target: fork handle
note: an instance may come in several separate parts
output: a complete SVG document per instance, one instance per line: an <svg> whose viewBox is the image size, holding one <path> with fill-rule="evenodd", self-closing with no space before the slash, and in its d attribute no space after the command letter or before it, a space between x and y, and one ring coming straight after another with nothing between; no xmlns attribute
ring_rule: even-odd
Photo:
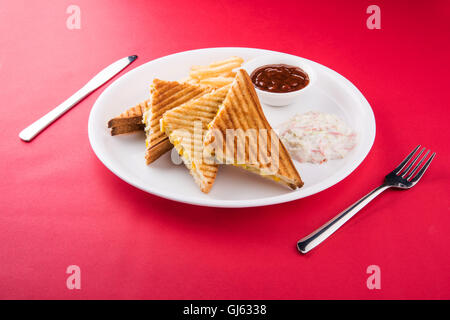
<svg viewBox="0 0 450 320"><path fill-rule="evenodd" d="M391 186L383 184L379 187L375 189L329 221L314 232L298 241L297 247L300 252L305 254L314 248L325 240L336 231L372 200Z"/></svg>

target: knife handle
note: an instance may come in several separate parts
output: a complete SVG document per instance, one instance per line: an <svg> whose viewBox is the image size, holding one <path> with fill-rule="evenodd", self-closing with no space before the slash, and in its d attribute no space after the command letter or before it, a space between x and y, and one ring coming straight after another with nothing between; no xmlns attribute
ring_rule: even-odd
<svg viewBox="0 0 450 320"><path fill-rule="evenodd" d="M111 79L135 60L137 59L137 55L133 55L121 59L115 62L104 69L95 76L82 88L61 104L23 130L19 134L20 138L25 141L30 141L37 135L53 122L70 109L83 99L88 95Z"/></svg>
<svg viewBox="0 0 450 320"><path fill-rule="evenodd" d="M19 137L23 140L28 142L30 141L48 126L70 109L92 92L93 90L86 85L61 104L34 122L19 133Z"/></svg>

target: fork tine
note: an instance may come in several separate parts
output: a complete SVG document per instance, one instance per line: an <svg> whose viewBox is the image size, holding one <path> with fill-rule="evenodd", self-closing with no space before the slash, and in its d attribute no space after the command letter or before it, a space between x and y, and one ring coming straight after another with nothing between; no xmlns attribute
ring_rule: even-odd
<svg viewBox="0 0 450 320"><path fill-rule="evenodd" d="M434 157L435 157L436 153L433 153L431 156L421 169L417 174L411 181L413 183L414 183L418 182L425 172L429 166Z"/></svg>
<svg viewBox="0 0 450 320"><path fill-rule="evenodd" d="M419 162L411 172L406 179L408 180L413 177L415 172L420 168L420 166L422 163L427 157L430 152L430 150L428 150Z"/></svg>
<svg viewBox="0 0 450 320"><path fill-rule="evenodd" d="M405 159L401 162L399 166L394 169L393 173L397 174L401 171L411 158L414 154L420 147L420 145L418 145Z"/></svg>
<svg viewBox="0 0 450 320"><path fill-rule="evenodd" d="M425 148L422 148L420 151L415 157L404 171L402 177L404 178L407 174L409 170L410 170L417 160L421 155L424 152Z"/></svg>

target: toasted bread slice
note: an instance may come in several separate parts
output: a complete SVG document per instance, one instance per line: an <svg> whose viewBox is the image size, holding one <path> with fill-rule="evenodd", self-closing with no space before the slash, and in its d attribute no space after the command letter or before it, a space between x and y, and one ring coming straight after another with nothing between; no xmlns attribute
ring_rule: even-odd
<svg viewBox="0 0 450 320"><path fill-rule="evenodd" d="M148 100L141 103L140 103L135 106L130 108L118 116L109 120L108 124L108 128L111 128L123 126L138 125L142 124L142 117L146 107L149 100Z"/></svg>
<svg viewBox="0 0 450 320"><path fill-rule="evenodd" d="M207 130L207 125L212 121L229 90L230 84L184 104L165 113L161 120L161 131L164 131L175 148L196 182L199 186L202 192L207 193L211 190L217 174L218 166L214 161L211 161L211 154L204 154L203 141L204 134ZM204 157L209 157L205 161Z"/></svg>
<svg viewBox="0 0 450 320"><path fill-rule="evenodd" d="M141 131L144 132L145 125L141 123L139 124L132 124L116 126L111 128L111 135L113 136L123 134L132 133Z"/></svg>
<svg viewBox="0 0 450 320"><path fill-rule="evenodd" d="M147 105L143 116L143 120L145 125L146 136L146 159L147 165L157 159L163 154L173 147L165 133L160 130L160 120L165 112L181 105L210 91L211 89L207 87L185 83L181 83L174 81L167 81L154 79L151 88L151 101Z"/></svg>
<svg viewBox="0 0 450 320"><path fill-rule="evenodd" d="M210 148L214 149L215 155L219 162L238 166L295 189L304 185L287 151L275 132L271 127L265 117L253 85L246 71L240 69L237 74L233 83L217 115L209 125L210 128L203 143Z"/></svg>

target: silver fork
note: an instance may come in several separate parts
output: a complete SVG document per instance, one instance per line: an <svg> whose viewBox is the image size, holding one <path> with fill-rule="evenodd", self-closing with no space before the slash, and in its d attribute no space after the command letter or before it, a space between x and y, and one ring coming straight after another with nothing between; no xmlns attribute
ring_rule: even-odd
<svg viewBox="0 0 450 320"><path fill-rule="evenodd" d="M371 192L342 212L314 232L298 241L297 246L298 250L302 253L307 253L321 243L336 231L372 200L388 188L410 189L419 181L429 166L436 154L434 152L420 169L420 166L427 157L431 150L428 150L415 167L414 165L425 150L423 147L420 152L416 153L421 148L419 144L396 168L385 177L383 184ZM409 162L415 154L416 154L413 160Z"/></svg>

